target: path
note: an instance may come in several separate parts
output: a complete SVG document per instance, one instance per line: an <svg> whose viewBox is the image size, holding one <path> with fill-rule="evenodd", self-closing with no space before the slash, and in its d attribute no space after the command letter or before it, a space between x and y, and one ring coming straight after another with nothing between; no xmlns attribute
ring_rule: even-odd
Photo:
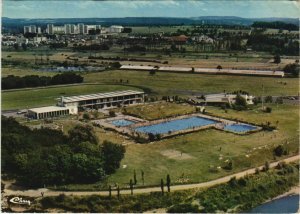
<svg viewBox="0 0 300 214"><path fill-rule="evenodd" d="M4 196L14 195L18 195L34 197L41 197L41 192L44 192L44 196L58 196L59 194L72 195L84 196L89 195L99 195L108 196L108 191L55 191L47 189L43 189L27 190L23 191L19 190L15 190L5 189ZM233 177L240 178L248 174L254 174L256 168L252 168L241 172L226 176L221 178L206 182L193 184L188 184L171 186L171 191L184 190L196 188L200 188L209 187L219 184L225 183L229 181ZM150 187L144 188L134 189L134 194L148 193L153 192L157 192L161 191L161 187ZM300 159L300 155L296 155L285 159L270 163L270 168L274 168L279 162L284 161L287 163L296 161ZM122 190L121 189L120 194L124 195L125 194L130 194L130 189ZM112 195L116 195L116 191L112 191ZM265 166L260 166L259 169L261 169Z"/></svg>

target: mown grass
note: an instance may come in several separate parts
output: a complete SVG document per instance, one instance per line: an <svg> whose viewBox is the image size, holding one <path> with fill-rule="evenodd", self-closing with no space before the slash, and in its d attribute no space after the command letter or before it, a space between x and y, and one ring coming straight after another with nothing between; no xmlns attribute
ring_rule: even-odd
<svg viewBox="0 0 300 214"><path fill-rule="evenodd" d="M160 96L165 95L176 95L198 93L220 93L226 90L226 92L232 92L238 90L244 90L255 96L261 96L262 92L262 85L264 85L264 95L297 95L299 91L298 78L279 78L261 77L241 76L219 75L190 74L172 73L168 73L158 72L152 76L147 72L143 71L135 71L115 70L117 71L112 71L97 73L92 73L84 75L85 78L85 82L91 83L95 82L104 83L113 83L120 82L121 78L124 81L128 80L129 84L147 87L151 89L154 92L151 94Z"/></svg>
<svg viewBox="0 0 300 214"><path fill-rule="evenodd" d="M123 188L128 186L129 180L133 178L133 171L136 170L138 183L136 187L142 187L141 176L141 170L143 170L145 175L145 186L159 185L161 177L165 179L167 173L171 175L173 184L203 182L234 173L249 168L264 164L266 161L274 161L273 149L278 145L282 144L289 149L289 156L298 152L298 120L299 114L297 106L285 105L280 105L278 107L272 103L273 112L269 114L261 111L259 106L247 111L240 111L228 110L227 114L222 109L215 107L207 107L207 112L220 116L233 119L237 118L254 123L264 123L267 121L274 125L279 121L277 130L273 131L263 131L243 136L212 129L204 130L163 140L148 144L131 144L126 146L125 158L121 161L121 167L104 181L96 184L86 185L68 185L66 189L73 190L77 189L86 190L92 190L106 188L109 184L113 185L117 184ZM232 170L226 170L222 169L226 160L232 160L234 166ZM121 141L117 137L113 137L108 140L115 142ZM106 135L100 132L99 137L104 139ZM144 117L149 117L152 113L150 110ZM173 151L175 155L166 155L166 153L172 154Z"/></svg>
<svg viewBox="0 0 300 214"><path fill-rule="evenodd" d="M93 93L97 93L114 91L121 90L134 89L133 87L118 85L111 85L107 84L107 85L95 84L97 85L88 85L66 86L61 86L44 88L32 89L27 89L12 91L8 91L2 92L2 110L15 109L29 108L50 105L56 105L57 101L56 99L62 96L81 95Z"/></svg>
<svg viewBox="0 0 300 214"><path fill-rule="evenodd" d="M169 117L172 116L187 114L196 112L195 111L195 107L187 104L178 104L167 102L160 102L156 103L151 103L143 105L139 105L124 107L122 110L123 113L133 115L147 120L151 120Z"/></svg>

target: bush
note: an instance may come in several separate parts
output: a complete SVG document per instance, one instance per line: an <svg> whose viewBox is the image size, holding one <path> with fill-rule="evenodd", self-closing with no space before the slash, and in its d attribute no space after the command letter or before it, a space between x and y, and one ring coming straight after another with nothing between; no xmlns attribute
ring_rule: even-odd
<svg viewBox="0 0 300 214"><path fill-rule="evenodd" d="M273 153L275 153L273 154L279 157L281 157L283 155L287 155L288 153L287 147L286 149L283 145L279 145L274 149Z"/></svg>
<svg viewBox="0 0 300 214"><path fill-rule="evenodd" d="M115 111L111 110L109 112L109 116L111 117L115 117L116 115Z"/></svg>
<svg viewBox="0 0 300 214"><path fill-rule="evenodd" d="M200 212L199 207L198 205L193 205L189 203L185 203L183 204L178 204L174 205L167 210L168 213L198 213Z"/></svg>
<svg viewBox="0 0 300 214"><path fill-rule="evenodd" d="M271 113L272 112L272 108L270 107L266 107L265 112L267 113Z"/></svg>

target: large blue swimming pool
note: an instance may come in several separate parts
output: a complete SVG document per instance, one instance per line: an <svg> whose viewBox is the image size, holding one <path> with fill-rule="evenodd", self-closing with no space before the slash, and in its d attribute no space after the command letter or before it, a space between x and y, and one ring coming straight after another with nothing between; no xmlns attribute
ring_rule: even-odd
<svg viewBox="0 0 300 214"><path fill-rule="evenodd" d="M143 126L135 128L135 131L144 133L161 134L165 134L171 132L173 132L182 130L191 129L189 128L204 126L217 123L217 121L200 117L192 117L183 119L179 119L166 122L159 123L159 124Z"/></svg>
<svg viewBox="0 0 300 214"><path fill-rule="evenodd" d="M246 132L257 129L257 127L245 124L233 124L231 125L226 125L224 128L224 130L228 130L229 131L241 133Z"/></svg>
<svg viewBox="0 0 300 214"><path fill-rule="evenodd" d="M118 119L120 120L115 120L111 121L111 125L112 124L116 126L128 126L135 123L134 121L123 119Z"/></svg>

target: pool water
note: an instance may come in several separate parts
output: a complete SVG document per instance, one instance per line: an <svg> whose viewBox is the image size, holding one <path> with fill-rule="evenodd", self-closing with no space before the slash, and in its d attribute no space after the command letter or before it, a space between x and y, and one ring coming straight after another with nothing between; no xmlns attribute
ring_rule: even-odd
<svg viewBox="0 0 300 214"><path fill-rule="evenodd" d="M234 124L230 125L226 125L224 128L224 130L228 130L229 131L241 133L246 132L253 130L256 130L257 128L257 127L249 125L243 124Z"/></svg>
<svg viewBox="0 0 300 214"><path fill-rule="evenodd" d="M135 131L145 133L160 134L164 134L177 131L189 129L195 127L199 127L214 124L218 122L216 121L200 117L192 117L183 119L179 119L166 122L159 123L159 124L143 126L135 128Z"/></svg>
<svg viewBox="0 0 300 214"><path fill-rule="evenodd" d="M136 122L134 122L130 120L122 119L118 119L120 120L115 120L111 121L111 125L112 124L116 126L128 126L135 123Z"/></svg>

